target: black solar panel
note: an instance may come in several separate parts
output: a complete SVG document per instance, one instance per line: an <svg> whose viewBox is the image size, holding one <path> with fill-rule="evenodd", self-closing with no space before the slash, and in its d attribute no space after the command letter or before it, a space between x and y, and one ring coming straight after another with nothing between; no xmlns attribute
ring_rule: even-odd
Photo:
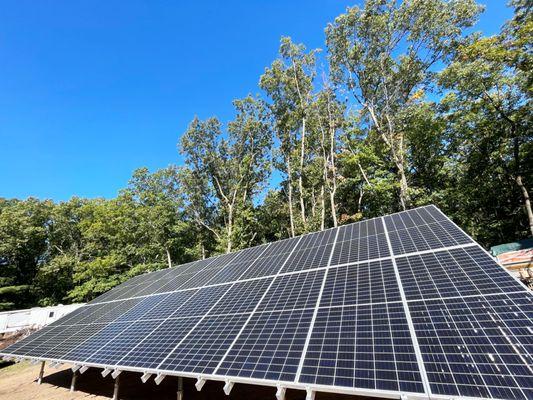
<svg viewBox="0 0 533 400"><path fill-rule="evenodd" d="M413 397L533 399L533 298L530 291L512 277L483 250L433 205L211 258L135 277L66 316L4 350L0 354L154 373L207 377L219 380L243 379L252 383L384 397L400 397L403 393Z"/></svg>

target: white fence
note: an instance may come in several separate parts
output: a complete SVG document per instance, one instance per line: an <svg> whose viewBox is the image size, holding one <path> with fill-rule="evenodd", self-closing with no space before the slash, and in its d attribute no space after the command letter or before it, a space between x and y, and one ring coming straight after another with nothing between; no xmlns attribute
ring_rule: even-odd
<svg viewBox="0 0 533 400"><path fill-rule="evenodd" d="M0 334L17 331L23 329L33 326L40 327L47 325L67 314L84 305L82 304L73 304L71 305L62 305L47 307L38 307L29 309L0 312Z"/></svg>

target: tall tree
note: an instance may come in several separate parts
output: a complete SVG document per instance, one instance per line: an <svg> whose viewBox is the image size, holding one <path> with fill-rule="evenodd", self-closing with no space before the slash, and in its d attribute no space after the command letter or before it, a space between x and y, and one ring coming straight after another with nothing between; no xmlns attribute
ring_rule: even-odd
<svg viewBox="0 0 533 400"><path fill-rule="evenodd" d="M190 240L190 227L186 220L184 209L184 200L180 182L178 168L170 166L151 173L145 168L141 168L135 171L128 187L120 195L127 197L138 205L137 210L140 221L139 230L146 235L146 242L163 255L166 260L168 267L172 267L173 262L185 262L191 257L198 258L197 254L192 253L187 244Z"/></svg>
<svg viewBox="0 0 533 400"><path fill-rule="evenodd" d="M227 132L223 132L220 122L214 117L204 121L195 118L181 139L181 150L184 155L187 168L185 185L200 183L198 187L188 187L187 193L191 194L189 202L204 202L204 207L209 208L211 204L216 207L224 227L221 231L204 223L207 228L214 233L226 252L230 252L234 247L237 233L241 236L237 242L245 244L250 233L242 225L237 226L239 220L253 204L255 196L263 189L270 172L270 151L271 133L264 104L260 101L250 97L234 102L237 113L235 119L228 124Z"/></svg>
<svg viewBox="0 0 533 400"><path fill-rule="evenodd" d="M473 25L481 9L473 0L422 0L401 2L396 0L367 0L362 8L351 7L326 28L326 35L333 80L351 92L360 108L363 117L362 122L372 127L387 147L398 177L399 187L399 201L402 209L409 207L410 199L406 160L406 137L409 127L402 124L411 99L427 90L432 80L432 67L443 60L462 38L463 29Z"/></svg>
<svg viewBox="0 0 533 400"><path fill-rule="evenodd" d="M516 10L515 17L505 26L500 35L489 37L475 37L457 49L453 61L441 74L441 84L451 92L442 100L447 112L452 113L451 120L456 122L453 126L454 139L458 142L457 150L472 156L467 162L470 167L476 165L476 170L480 175L489 169L495 172L502 171L509 181L513 181L522 197L522 204L531 235L533 235L533 212L527 184L533 179L533 164L531 124L531 105L530 101L532 76L531 27L533 20L531 13L524 13L525 4L515 0ZM474 156L481 153L488 163L475 162L476 158L483 161L480 157ZM512 191L507 195L514 197Z"/></svg>
<svg viewBox="0 0 533 400"><path fill-rule="evenodd" d="M280 144L279 149L282 160L277 166L284 172L288 180L287 187L290 216L290 227L292 236L296 235L295 221L293 210L293 158L297 159L297 182L300 211L300 217L304 230L306 229L307 218L304 183L304 171L306 164L307 147L306 146L308 123L310 116L313 100L313 81L315 77L315 55L317 50L306 52L305 46L293 43L289 37L282 37L279 51L280 57L276 59L260 78L260 86L272 100L270 108L275 121L274 129Z"/></svg>
<svg viewBox="0 0 533 400"><path fill-rule="evenodd" d="M0 309L8 309L26 307L36 303L36 294L34 290L35 278L41 265L44 261L47 248L47 229L50 219L50 214L53 204L49 201L41 201L31 198L25 201L13 200L0 200Z"/></svg>

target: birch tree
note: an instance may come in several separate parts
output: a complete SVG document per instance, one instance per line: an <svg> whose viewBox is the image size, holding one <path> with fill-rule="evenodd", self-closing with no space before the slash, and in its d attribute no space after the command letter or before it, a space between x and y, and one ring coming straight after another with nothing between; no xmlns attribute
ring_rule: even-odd
<svg viewBox="0 0 533 400"><path fill-rule="evenodd" d="M397 172L399 191L399 202L402 209L406 209L410 203L409 192L408 169L406 163L406 137L409 127L402 125L402 114L413 96L419 96L429 89L433 76L432 69L436 64L445 60L446 56L462 38L463 29L473 25L481 8L472 0L413 0L401 2L397 0L367 0L362 8L351 7L326 28L326 38L333 78L336 83L341 84L352 94L364 118L362 122L372 127L389 150L390 158Z"/></svg>
<svg viewBox="0 0 533 400"><path fill-rule="evenodd" d="M304 231L306 231L307 217L304 182L304 171L306 166L308 125L309 116L313 100L313 83L315 76L315 56L316 50L306 52L305 46L293 43L290 38L285 37L281 39L279 56L260 78L260 86L271 99L270 108L275 121L275 131L279 142L279 149L282 161L278 165L287 178L287 193L289 209L291 237L296 234L295 221L293 209L293 179L295 174L297 182L300 216ZM292 163L296 159L296 168Z"/></svg>
<svg viewBox="0 0 533 400"><path fill-rule="evenodd" d="M237 233L239 219L246 214L246 209L252 206L256 195L262 190L269 175L271 130L268 123L266 110L262 102L251 97L233 102L237 112L236 118L228 124L227 131L223 131L221 123L215 118L210 118L204 121L195 118L181 139L181 150L184 156L190 180L183 181L187 186L199 183L198 187L190 186L186 189L193 202L204 201L204 208L214 207L223 228L219 229L204 222L203 225L213 233L226 252L231 252L236 242L236 234L240 233L237 244L245 244L247 240L241 236L252 234L244 229Z"/></svg>

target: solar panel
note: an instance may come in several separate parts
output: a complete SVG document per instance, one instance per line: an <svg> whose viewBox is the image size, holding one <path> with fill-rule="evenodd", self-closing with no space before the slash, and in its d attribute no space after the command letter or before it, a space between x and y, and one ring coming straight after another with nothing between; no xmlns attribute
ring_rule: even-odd
<svg viewBox="0 0 533 400"><path fill-rule="evenodd" d="M63 362L97 367L313 390L384 397L528 399L533 398L533 298L531 292L494 261L486 252L433 205L411 210L210 258L134 277L66 316L4 350L1 355Z"/></svg>

